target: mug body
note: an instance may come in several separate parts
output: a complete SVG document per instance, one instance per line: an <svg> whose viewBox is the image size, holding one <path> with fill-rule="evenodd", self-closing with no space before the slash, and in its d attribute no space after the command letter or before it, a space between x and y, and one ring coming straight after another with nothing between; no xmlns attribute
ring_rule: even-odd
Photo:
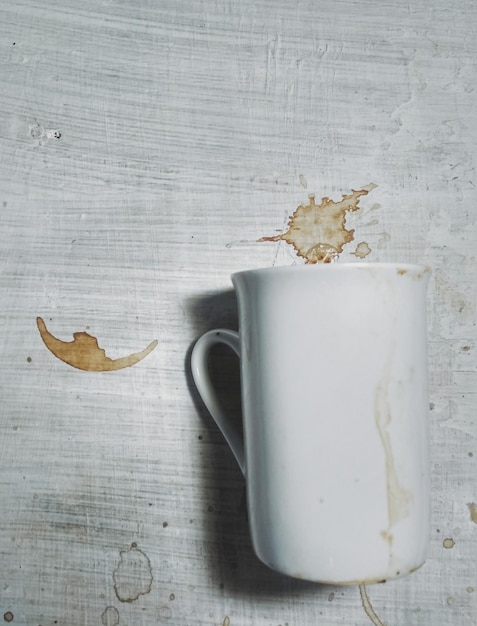
<svg viewBox="0 0 477 626"><path fill-rule="evenodd" d="M424 562L429 536L429 507L428 410L425 299L429 271L415 265L370 263L280 267L242 272L231 277L238 296L246 481L252 542L259 558L271 568L295 577L332 584L354 584L379 582L408 574Z"/></svg>

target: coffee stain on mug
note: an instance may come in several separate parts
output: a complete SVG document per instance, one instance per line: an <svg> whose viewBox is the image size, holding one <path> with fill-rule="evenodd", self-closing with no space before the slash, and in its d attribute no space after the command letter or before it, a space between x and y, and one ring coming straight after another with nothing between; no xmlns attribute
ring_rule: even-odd
<svg viewBox="0 0 477 626"><path fill-rule="evenodd" d="M134 365L143 359L158 345L158 341L154 340L145 349L140 352L131 354L114 360L106 356L105 351L99 347L97 339L86 332L79 332L73 333L74 340L71 342L65 342L57 338L49 332L43 319L38 316L37 323L40 334L47 348L59 359L65 363L75 368L86 371L113 371L125 368Z"/></svg>
<svg viewBox="0 0 477 626"><path fill-rule="evenodd" d="M257 242L275 242L284 241L293 246L298 255L303 258L307 264L328 263L335 261L343 251L343 247L354 239L354 229L346 229L346 217L349 212L354 212L360 209L359 202L361 198L377 187L373 182L361 189L342 196L341 200L336 202L325 196L318 205L315 201L315 195L310 195L308 204L299 206L289 219L287 231L279 235L262 237ZM360 258L365 258L372 250L366 242L361 242L353 253Z"/></svg>
<svg viewBox="0 0 477 626"><path fill-rule="evenodd" d="M412 493L405 489L400 483L394 458L390 434L388 428L392 420L392 415L388 397L388 391L391 379L391 373L392 357L390 357L385 365L383 376L375 391L375 419L378 432L384 449L385 459L387 490L388 512L388 529L381 533L383 537L389 544L391 549L393 538L391 531L392 527L399 521L409 515L412 501Z"/></svg>

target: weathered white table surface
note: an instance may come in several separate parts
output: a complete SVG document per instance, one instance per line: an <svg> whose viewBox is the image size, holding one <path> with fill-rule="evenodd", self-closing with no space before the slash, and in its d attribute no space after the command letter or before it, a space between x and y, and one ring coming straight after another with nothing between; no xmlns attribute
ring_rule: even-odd
<svg viewBox="0 0 477 626"><path fill-rule="evenodd" d="M367 588L380 623L392 626L477 624L477 359L476 302L477 10L474 0L209 1L157 0L0 0L0 391L0 620L24 626L145 624L257 626L368 625L357 587L324 587L280 577L258 562L250 546L244 498L244 482L230 452L191 386L188 362L192 343L206 328L237 325L229 275L239 269L302 262L287 243L257 243L257 238L282 232L291 213L311 195L336 198L374 182L377 186L347 221L357 232L338 262L418 261L434 267L429 292L430 407L433 489L432 541L426 566L405 579ZM56 338L72 342L72 332L89 332L112 360L141 350L157 338L158 346L135 366L108 372L81 371L64 363L47 350L37 327L38 315ZM237 372L233 358L218 352L216 369L231 408L237 405ZM364 261L351 254L357 241L366 241L372 251Z"/></svg>

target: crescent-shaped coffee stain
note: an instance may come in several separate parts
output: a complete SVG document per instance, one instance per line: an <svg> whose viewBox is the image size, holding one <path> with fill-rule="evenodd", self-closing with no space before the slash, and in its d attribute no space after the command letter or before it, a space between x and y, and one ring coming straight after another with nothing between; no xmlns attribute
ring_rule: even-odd
<svg viewBox="0 0 477 626"><path fill-rule="evenodd" d="M106 356L105 351L99 347L97 339L86 332L79 332L73 333L74 340L70 342L65 342L58 339L49 332L43 319L37 316L37 325L41 336L47 348L59 359L71 366L84 371L114 371L129 367L134 365L146 357L158 344L157 340L153 341L143 350L118 359L112 359Z"/></svg>

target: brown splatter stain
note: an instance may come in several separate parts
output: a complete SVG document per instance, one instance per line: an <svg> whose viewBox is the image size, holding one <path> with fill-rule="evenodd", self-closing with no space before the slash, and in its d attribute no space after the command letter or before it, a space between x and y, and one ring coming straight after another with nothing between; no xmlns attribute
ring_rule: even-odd
<svg viewBox="0 0 477 626"><path fill-rule="evenodd" d="M71 342L65 342L58 339L49 332L43 319L38 316L37 323L40 334L47 348L59 359L71 366L84 371L113 371L129 367L134 365L146 357L158 344L157 340L150 343L143 351L120 358L114 360L106 356L105 351L99 347L97 339L86 332L79 332L73 333L74 340Z"/></svg>
<svg viewBox="0 0 477 626"><path fill-rule="evenodd" d="M363 259L369 255L372 251L368 244L366 244L368 243L363 241L358 244L355 250L352 254L361 259Z"/></svg>
<svg viewBox="0 0 477 626"><path fill-rule="evenodd" d="M360 208L359 203L361 197L366 195L378 185L371 183L361 189L342 196L341 200L336 202L327 197L323 197L320 203L316 204L314 195L309 195L309 205L300 205L289 219L287 231L279 235L259 238L258 242L273 242L284 241L293 246L299 256L305 259L307 264L329 263L337 259L345 244L351 242L354 238L354 230L345 228L347 213L356 211ZM362 242L361 247L366 243Z"/></svg>
<svg viewBox="0 0 477 626"><path fill-rule="evenodd" d="M455 546L455 542L453 538L447 538L443 540L443 547L447 549L451 549Z"/></svg>
<svg viewBox="0 0 477 626"><path fill-rule="evenodd" d="M112 606L108 606L104 611L101 616L101 621L104 626L116 626L119 624L120 618L118 610Z"/></svg>
<svg viewBox="0 0 477 626"><path fill-rule="evenodd" d="M477 504L473 502L472 503L468 503L467 506L469 510L470 516L471 521L476 524L477 524Z"/></svg>
<svg viewBox="0 0 477 626"><path fill-rule="evenodd" d="M375 626L386 626L381 620L374 609L367 593L366 586L363 584L359 585L359 589L361 600L362 605L365 612L368 617Z"/></svg>
<svg viewBox="0 0 477 626"><path fill-rule="evenodd" d="M129 549L120 551L120 560L113 574L114 589L117 597L121 602L133 602L138 599L141 595L146 595L151 591L153 580L151 564L148 556L133 543Z"/></svg>
<svg viewBox="0 0 477 626"><path fill-rule="evenodd" d="M9 612L4 613L4 621L9 623L13 621L14 620L14 616L12 612L11 611L7 611Z"/></svg>

